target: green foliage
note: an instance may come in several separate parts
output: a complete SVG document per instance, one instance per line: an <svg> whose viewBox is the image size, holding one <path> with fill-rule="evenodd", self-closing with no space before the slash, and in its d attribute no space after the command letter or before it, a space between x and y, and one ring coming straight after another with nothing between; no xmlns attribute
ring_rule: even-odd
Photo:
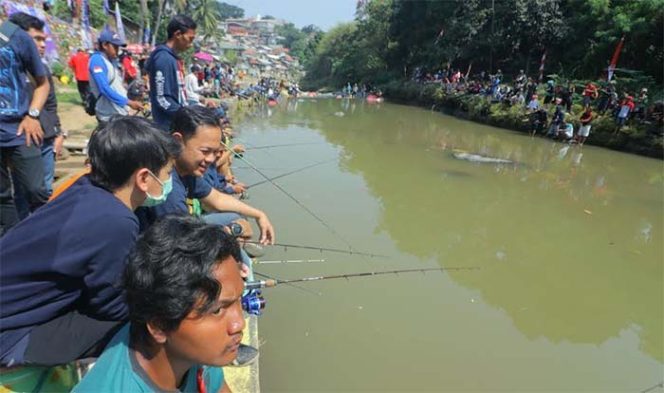
<svg viewBox="0 0 664 393"><path fill-rule="evenodd" d="M57 61L55 61L50 65L51 71L54 77L59 78L65 72L66 68L63 64Z"/></svg>
<svg viewBox="0 0 664 393"><path fill-rule="evenodd" d="M192 17L198 26L197 33L201 35L205 38L219 37L220 33L217 24L220 19L219 4L216 0L189 0L188 5Z"/></svg>
<svg viewBox="0 0 664 393"><path fill-rule="evenodd" d="M367 3L355 21L338 25L323 36L317 44L314 55L305 65L308 70L304 80L305 86L319 86L330 85L337 86L350 82L385 82L393 76L387 65L386 59L390 46L390 42L387 38L392 10L392 1L375 1Z"/></svg>
<svg viewBox="0 0 664 393"><path fill-rule="evenodd" d="M227 51L224 55L226 61L231 65L236 65L239 59L238 55L236 51Z"/></svg>
<svg viewBox="0 0 664 393"><path fill-rule="evenodd" d="M223 20L230 18L243 18L245 13L244 9L224 2L217 2L217 9L219 13L219 17Z"/></svg>
<svg viewBox="0 0 664 393"><path fill-rule="evenodd" d="M297 29L291 22L280 26L276 26L275 33L281 37L279 43L290 50L291 55L296 56L304 66L308 65L315 54L316 48L323 35L322 31L316 25L308 25L301 29Z"/></svg>
<svg viewBox="0 0 664 393"><path fill-rule="evenodd" d="M356 52L347 54L338 48L331 49L326 45L319 45L312 59L308 62L307 75L312 83L316 80L344 84L346 78L353 80L371 80L383 78L387 75L406 77L411 75L414 67L423 67L432 72L447 65L464 70L472 63L473 70L494 72L500 68L508 78L522 68L530 75L536 76L542 54L548 52L544 72L558 74L564 79L574 78L595 80L603 74L621 37L625 35L625 43L618 64L621 68L641 71L641 83L662 84L664 77L660 68L664 61L664 0L615 1L609 0L459 0L437 1L370 0L358 9L352 34L348 32L343 37L353 42L341 43L341 47ZM618 71L618 78L632 78L632 76ZM339 35L337 28L326 34ZM338 42L337 36L330 41Z"/></svg>
<svg viewBox="0 0 664 393"><path fill-rule="evenodd" d="M103 6L103 0L89 0L90 18L90 22L91 26L97 29L102 28L108 19L104 13ZM72 21L71 13L67 4L67 0L56 0L53 10L54 15L63 20L68 21Z"/></svg>

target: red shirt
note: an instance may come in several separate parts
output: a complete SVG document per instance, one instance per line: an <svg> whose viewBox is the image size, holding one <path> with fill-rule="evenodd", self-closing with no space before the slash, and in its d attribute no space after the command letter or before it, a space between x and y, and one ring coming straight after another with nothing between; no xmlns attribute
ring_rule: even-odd
<svg viewBox="0 0 664 393"><path fill-rule="evenodd" d="M597 88L594 84L590 83L588 83L585 88L583 94L585 96L587 96L593 98L597 98L598 93Z"/></svg>
<svg viewBox="0 0 664 393"><path fill-rule="evenodd" d="M74 72L75 78L78 81L89 81L89 73L88 69L89 63L89 55L85 52L81 51L71 56L68 64Z"/></svg>
<svg viewBox="0 0 664 393"><path fill-rule="evenodd" d="M137 76L137 70L135 66L134 65L133 60L129 56L125 56L123 59L122 63L125 74L127 76L133 79Z"/></svg>

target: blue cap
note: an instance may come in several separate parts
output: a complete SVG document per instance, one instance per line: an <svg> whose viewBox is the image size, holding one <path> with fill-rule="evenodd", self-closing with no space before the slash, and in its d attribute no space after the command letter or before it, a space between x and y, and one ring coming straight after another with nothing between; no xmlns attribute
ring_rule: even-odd
<svg viewBox="0 0 664 393"><path fill-rule="evenodd" d="M98 39L99 43L105 43L107 42L119 46L124 47L128 44L120 38L119 34L114 32L109 29L104 29L100 34Z"/></svg>

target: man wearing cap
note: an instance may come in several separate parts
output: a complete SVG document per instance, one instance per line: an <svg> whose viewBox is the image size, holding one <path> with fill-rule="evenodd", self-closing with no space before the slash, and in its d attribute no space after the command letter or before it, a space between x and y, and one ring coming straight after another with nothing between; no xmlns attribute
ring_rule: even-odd
<svg viewBox="0 0 664 393"><path fill-rule="evenodd" d="M123 47L127 44L121 39L118 34L106 28L100 35L98 40L99 46L99 51L95 52L90 58L89 71L90 76L91 92L96 98L95 112L100 127L103 127L113 115L128 115L127 106L137 110L143 109L142 103L128 99L126 90L123 84L123 75L117 64L117 60L119 52L119 47Z"/></svg>

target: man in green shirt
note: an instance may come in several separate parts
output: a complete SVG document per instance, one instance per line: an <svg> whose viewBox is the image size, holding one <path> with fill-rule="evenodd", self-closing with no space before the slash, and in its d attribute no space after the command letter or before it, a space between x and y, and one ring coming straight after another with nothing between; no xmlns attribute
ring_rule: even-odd
<svg viewBox="0 0 664 393"><path fill-rule="evenodd" d="M245 323L241 303L241 297L244 287L239 268L240 253L238 243L219 226L207 224L196 218L185 216L170 216L154 224L141 236L128 262L123 279L131 322L116 334L92 369L73 392L231 392L225 383L221 367L233 361L237 355Z"/></svg>

